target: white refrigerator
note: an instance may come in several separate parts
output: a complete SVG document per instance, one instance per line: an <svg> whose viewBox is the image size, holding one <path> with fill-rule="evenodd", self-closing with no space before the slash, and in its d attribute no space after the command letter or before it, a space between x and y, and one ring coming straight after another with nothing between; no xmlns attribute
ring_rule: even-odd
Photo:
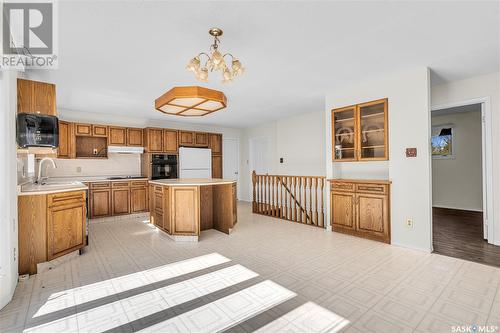
<svg viewBox="0 0 500 333"><path fill-rule="evenodd" d="M181 147L179 150L179 178L212 178L212 168L211 164L212 160L211 155L211 149L203 148L194 148Z"/></svg>

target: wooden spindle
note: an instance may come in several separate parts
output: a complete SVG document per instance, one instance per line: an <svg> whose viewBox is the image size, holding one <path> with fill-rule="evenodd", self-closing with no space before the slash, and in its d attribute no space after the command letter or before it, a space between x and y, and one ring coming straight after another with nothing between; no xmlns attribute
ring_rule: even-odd
<svg viewBox="0 0 500 333"><path fill-rule="evenodd" d="M325 227L324 220L324 183L325 181L323 177L321 180L321 226L324 227Z"/></svg>

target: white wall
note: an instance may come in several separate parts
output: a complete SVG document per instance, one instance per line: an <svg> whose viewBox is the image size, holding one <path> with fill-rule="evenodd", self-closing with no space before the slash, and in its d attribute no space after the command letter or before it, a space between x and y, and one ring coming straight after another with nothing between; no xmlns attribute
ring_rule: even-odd
<svg viewBox="0 0 500 333"><path fill-rule="evenodd" d="M433 190L432 195L434 207L479 211L483 210L482 201L482 162L481 109L479 105L476 111L474 111L432 116L432 126L448 125L453 124L453 147L452 147L454 158L448 159L440 159L436 158L432 159L432 186Z"/></svg>
<svg viewBox="0 0 500 333"><path fill-rule="evenodd" d="M17 183L16 170L16 144L15 137L16 133L15 122L16 109L17 107L16 83L17 73L8 71L1 71L0 76L0 155L2 157L2 163L0 163L0 309L6 305L11 299L16 286L18 277L17 246L18 241L17 228L17 196L16 187Z"/></svg>
<svg viewBox="0 0 500 333"><path fill-rule="evenodd" d="M326 132L326 161L327 177L372 178L390 179L392 183L391 192L391 243L397 245L427 251L431 251L431 185L429 131L430 122L429 89L429 72L427 68L416 68L416 69L387 76L382 78L365 81L343 89L330 92L326 94L326 108L325 112ZM380 162L332 163L331 118L331 109L379 99L388 97L389 105L389 162ZM408 147L417 147L418 154L416 158L406 158L404 150ZM414 222L414 228L406 228L406 218L412 218Z"/></svg>
<svg viewBox="0 0 500 333"><path fill-rule="evenodd" d="M241 178L242 194L243 200L251 201L252 199L250 195L252 186L251 181L251 174L249 142L252 138L267 138L268 144L268 148L264 156L270 174L302 175L307 176L325 176L325 170L324 153L325 145L325 125L322 111L316 112L309 112L248 128L243 131L241 161ZM283 163L280 163L280 157L283 157Z"/></svg>
<svg viewBox="0 0 500 333"><path fill-rule="evenodd" d="M500 73L497 72L451 83L432 87L431 94L431 102L433 108L479 98L487 98L491 109L492 121L491 131L492 135L492 159L493 169L492 167L493 182L492 186L493 194L491 200L493 203L493 214L487 218L493 220L494 224L493 235L489 235L493 240L493 244L500 245L500 201L497 199L500 198L500 155L498 152L500 147Z"/></svg>

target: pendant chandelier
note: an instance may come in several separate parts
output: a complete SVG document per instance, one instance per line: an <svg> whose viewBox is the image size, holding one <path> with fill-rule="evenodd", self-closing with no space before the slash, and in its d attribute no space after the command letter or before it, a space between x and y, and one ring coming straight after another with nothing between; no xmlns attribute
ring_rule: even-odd
<svg viewBox="0 0 500 333"><path fill-rule="evenodd" d="M204 52L199 53L198 55L190 60L186 68L194 73L197 80L204 82L208 81L209 72L218 71L222 71L222 83L227 83L232 81L235 76L243 75L244 69L240 61L233 56L232 54L228 53L223 54L218 50L220 41L219 38L223 33L222 29L216 28L209 29L209 34L214 37L214 42L210 47L210 55ZM230 66L226 65L225 57L230 57L231 61ZM202 66L202 60L205 60L204 64Z"/></svg>

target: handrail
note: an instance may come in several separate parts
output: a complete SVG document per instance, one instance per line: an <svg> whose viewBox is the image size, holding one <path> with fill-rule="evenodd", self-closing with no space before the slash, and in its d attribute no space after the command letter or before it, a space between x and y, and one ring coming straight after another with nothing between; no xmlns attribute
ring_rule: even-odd
<svg viewBox="0 0 500 333"><path fill-rule="evenodd" d="M253 197L252 209L253 213L275 217L291 221L325 228L324 199L325 177L321 176L303 176L281 175L260 175L252 171Z"/></svg>

